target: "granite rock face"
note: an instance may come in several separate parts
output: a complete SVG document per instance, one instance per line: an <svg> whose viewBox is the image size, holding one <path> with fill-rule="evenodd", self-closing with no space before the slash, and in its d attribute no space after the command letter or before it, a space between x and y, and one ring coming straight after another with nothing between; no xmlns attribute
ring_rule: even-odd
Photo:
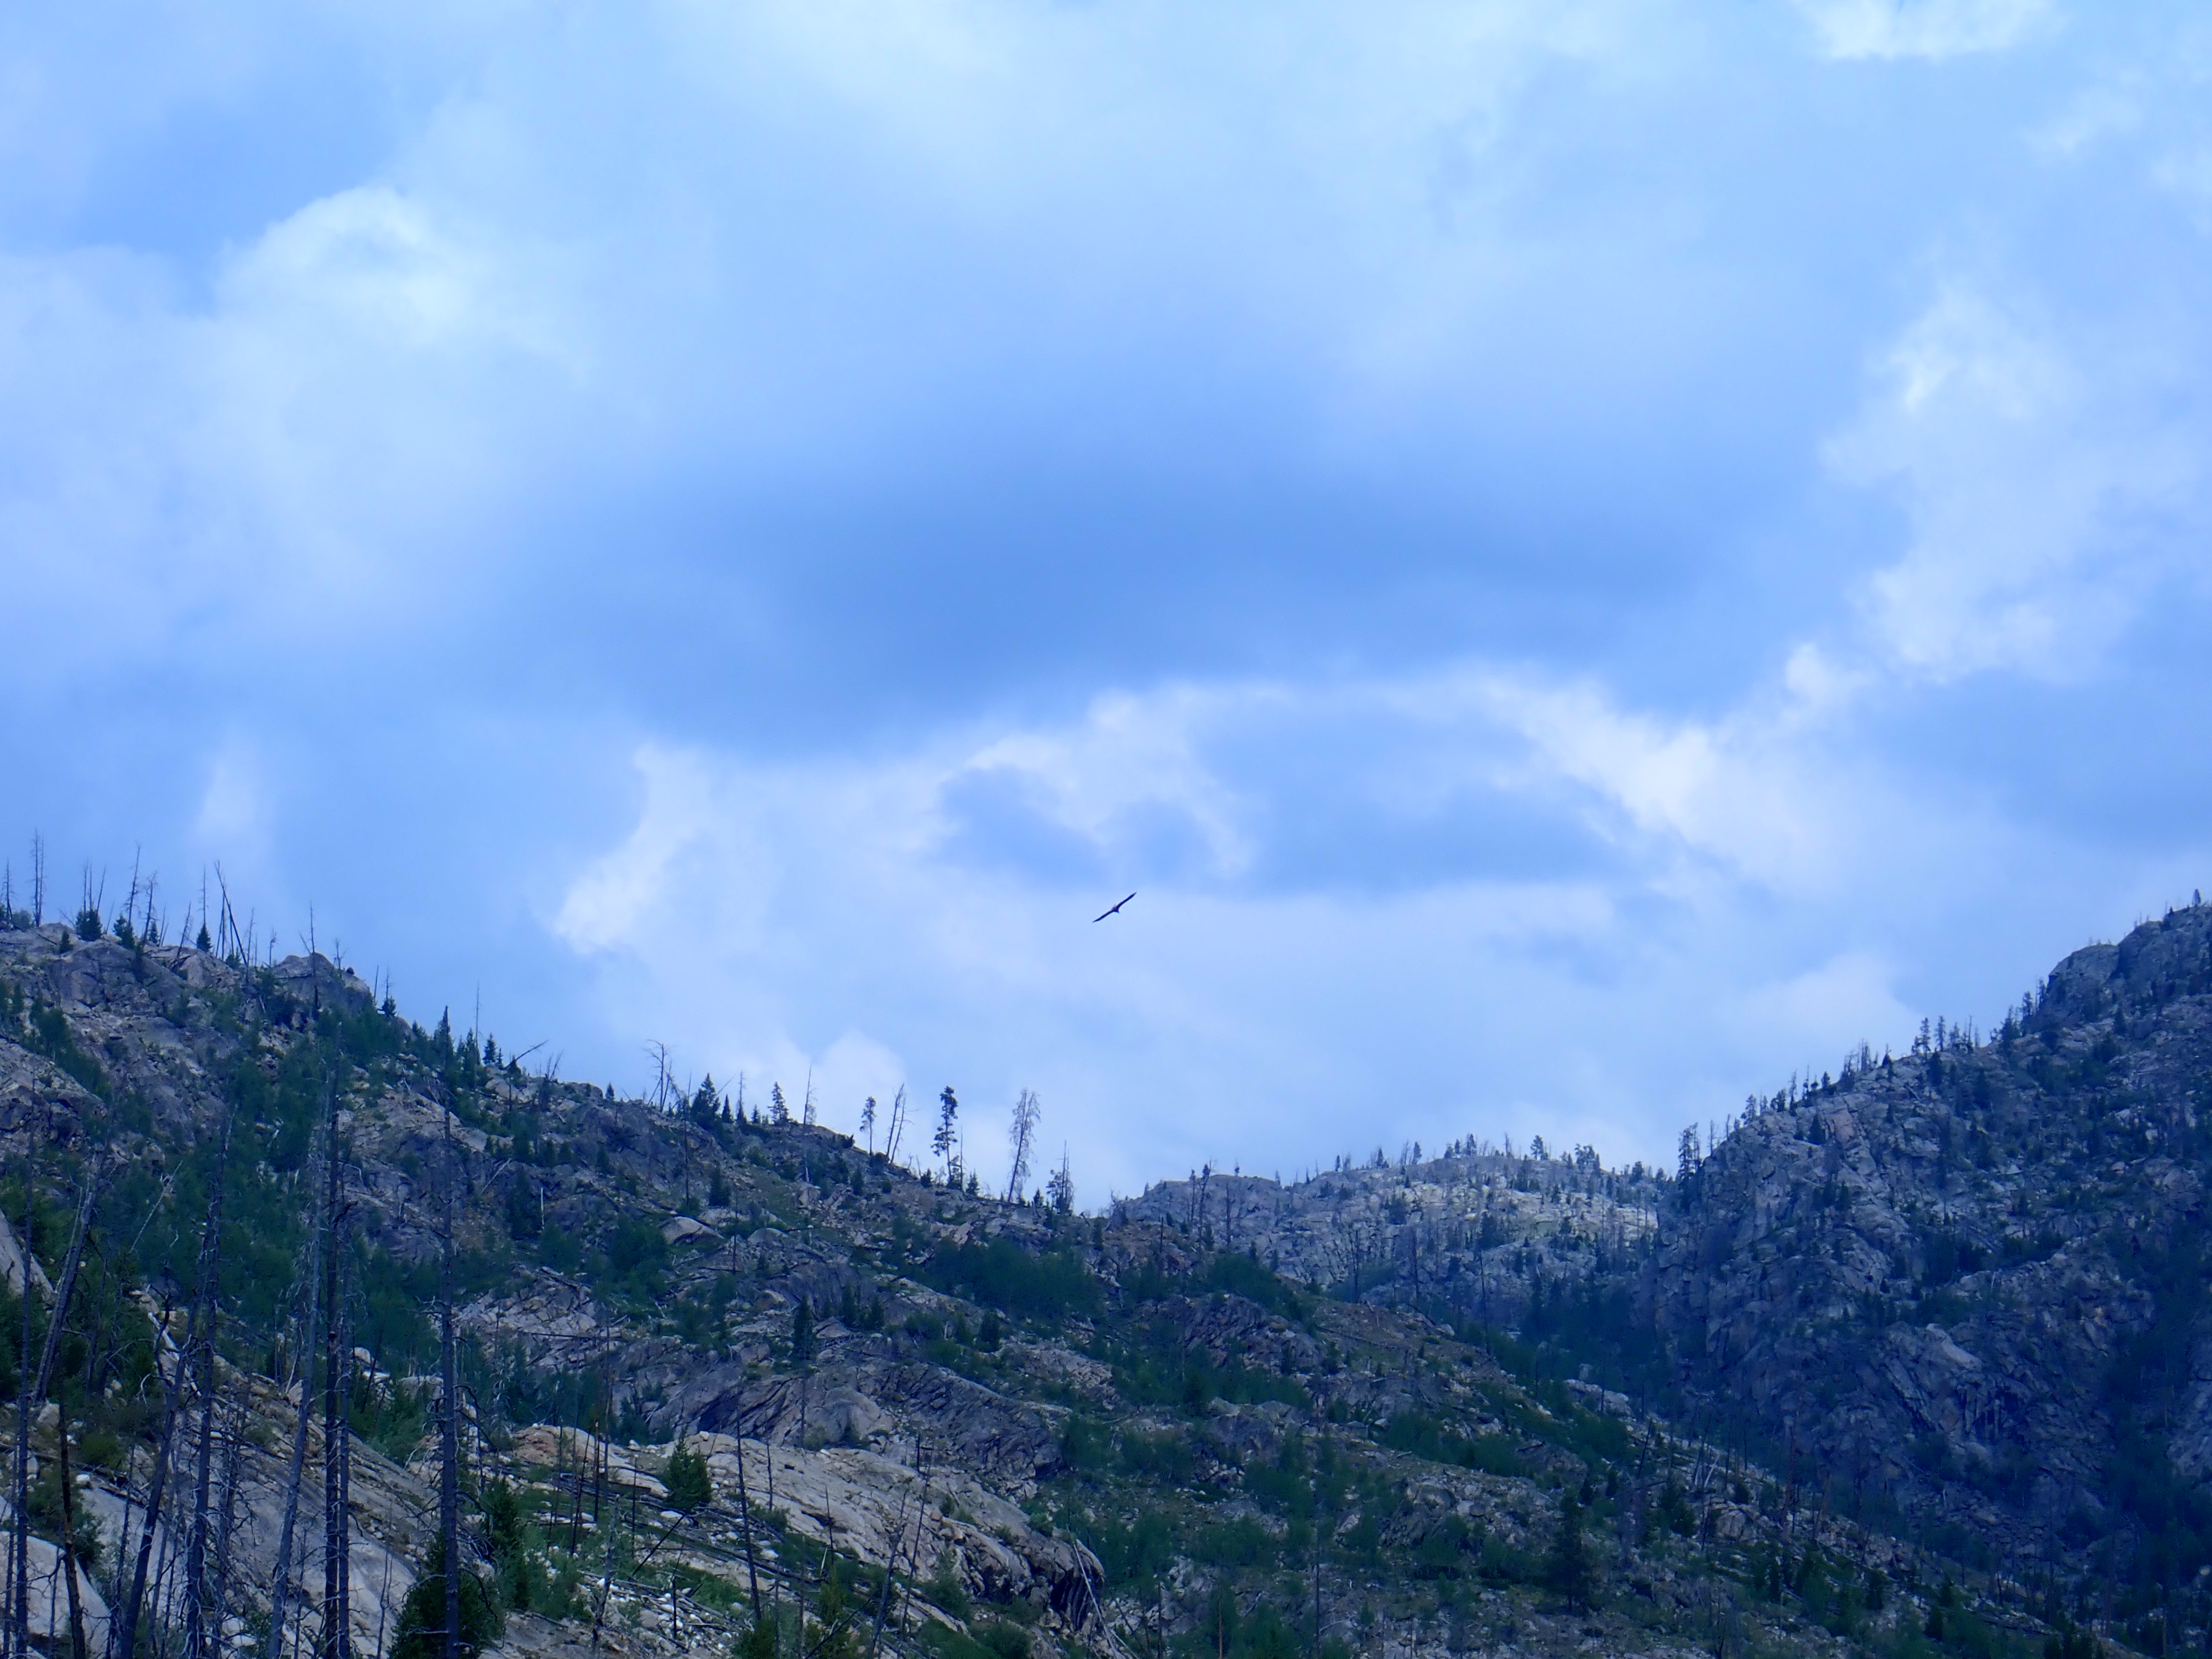
<svg viewBox="0 0 2212 1659"><path fill-rule="evenodd" d="M1759 1103L1674 1194L1643 1278L1643 1292L1691 1394L1802 1458L1843 1504L1893 1504L1927 1525L1971 1528L1985 1543L2025 1558L2056 1555L2099 1536L2131 1549L2144 1535L2112 1478L2120 1461L2152 1457L2178 1489L2201 1486L2207 1474L2212 1314L2201 1268L2212 1075L2212 913L2199 906L2142 926L2120 944L2078 951L2055 970L2040 994L1987 1037L1944 1027L1894 1058L1865 1054L1796 1099Z"/></svg>

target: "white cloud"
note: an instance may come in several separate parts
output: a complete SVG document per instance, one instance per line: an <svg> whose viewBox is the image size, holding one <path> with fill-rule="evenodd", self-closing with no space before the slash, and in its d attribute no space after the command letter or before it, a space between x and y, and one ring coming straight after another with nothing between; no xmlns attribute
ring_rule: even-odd
<svg viewBox="0 0 2212 1659"><path fill-rule="evenodd" d="M1735 877L1780 890L1816 890L1832 882L1849 857L1854 815L1837 810L1841 795L1875 787L1810 738L1821 708L1800 690L1811 672L1796 661L1787 695L1755 697L1717 720L1671 717L1627 708L1595 682L1559 684L1480 669L1401 687L1401 695L1455 702L1525 739L1528 753L1514 772L1524 782L1551 777L1585 791L1595 827L1663 857L1677 851L1714 860ZM1823 697L1832 695L1825 678L1817 689Z"/></svg>
<svg viewBox="0 0 2212 1659"><path fill-rule="evenodd" d="M24 254L0 264L0 435L19 463L0 477L0 544L38 607L65 613L97 604L107 641L137 662L245 656L313 634L316 652L428 619L422 594L433 585L453 601L513 556L497 538L472 535L489 506L515 498L521 473L548 464L583 373L554 294L559 260L548 250L453 222L394 188L367 185L313 201L222 257L206 295L188 299L161 261L111 252ZM33 653L60 643L37 636Z"/></svg>
<svg viewBox="0 0 2212 1659"><path fill-rule="evenodd" d="M2196 436L2168 392L2167 341L2143 350L2129 339L2070 341L1976 288L1953 282L1882 358L1881 392L1828 450L1832 465L1844 480L1893 492L1905 510L1911 537L1904 555L1871 576L1863 598L1876 657L1903 675L1940 682L1984 671L2006 670L2047 678L2078 676L2134 618L2148 586L2171 556L2169 538L2146 532L2190 507L2199 475Z"/></svg>
<svg viewBox="0 0 2212 1659"><path fill-rule="evenodd" d="M267 788L258 757L246 741L234 738L222 747L209 762L192 834L201 846L245 851L255 856L264 853L269 822Z"/></svg>
<svg viewBox="0 0 2212 1659"><path fill-rule="evenodd" d="M387 351L505 343L547 354L560 349L559 335L544 317L531 314L543 302L506 267L515 249L493 250L436 216L423 203L384 184L369 184L314 200L272 226L229 260L219 283L218 313L242 326L284 329L287 348L295 350L313 338L352 337Z"/></svg>
<svg viewBox="0 0 2212 1659"><path fill-rule="evenodd" d="M850 1129L861 1094L958 1082L986 1121L1018 1086L1037 1086L1091 1178L1127 1185L1182 1163L1282 1145L1286 1164L1330 1152L1328 1101L1369 1100L1363 1135L1531 1132L1650 1152L1633 1060L1589 1051L1581 1030L1625 975L1674 1012L1668 1029L1625 1031L1620 1042L1650 1053L1712 1033L1703 1014L1755 994L1700 951L1648 959L1623 914L1658 905L1725 933L1750 891L1823 902L1866 866L1862 819L1884 792L1855 767L1828 765L1798 702L1711 725L1623 711L1595 687L1551 687L1474 666L1395 680L1188 684L1102 697L1068 723L949 732L892 756L776 764L658 746L637 753L645 799L629 837L574 875L551 923L569 946L598 957L617 1024L672 1041L720 1079L824 1079L829 1121ZM1419 881L1369 892L1278 876L1254 884L1286 825L1312 813L1351 814L1374 836L1474 800L1490 798L1601 830L1626 860L1613 871L1506 878L1485 874L1480 851ZM1013 799L1125 880L1030 871L963 841L963 791L981 778L1013 784ZM1330 754L1389 756L1383 766L1324 768L1323 794L1252 777L1241 756L1303 732ZM1850 1038L1808 1010L1808 989L1756 1040L1796 1063L1809 1035L1828 1053ZM1165 813L1186 823L1211 855L1197 865L1152 865L1144 835ZM1131 884L1138 902L1105 925L1089 918ZM1286 1145L1267 1126L1282 1116L1312 1126ZM1843 1012L1856 1020L1870 1005L1855 981Z"/></svg>
<svg viewBox="0 0 2212 1659"><path fill-rule="evenodd" d="M1000 774L1017 778L1048 815L1065 827L1107 847L1133 812L1150 805L1163 806L1187 817L1207 848L1218 872L1232 876L1249 865L1251 847L1237 823L1238 805L1232 790L1206 767L1200 747L1210 731L1268 704L1279 708L1288 699L1281 688L1258 686L1209 689L1179 684L1146 699L1115 692L1097 698L1079 726L1054 732L1026 731L990 741L965 763L965 769L978 775Z"/></svg>
<svg viewBox="0 0 2212 1659"><path fill-rule="evenodd" d="M2086 673L2174 555L2143 523L2188 509L2197 469L2154 360L1953 282L1885 354L1866 409L1827 451L1838 476L1901 501L1907 545L1863 584L1858 629L1788 645L1775 676L1700 715L1638 706L1599 679L1471 663L1398 675L1189 680L1098 696L1077 718L945 729L894 753L771 764L699 748L641 750L647 800L629 840L572 881L556 927L577 949L599 953L622 1019L680 1039L717 1070L836 1078L830 1120L849 1127L860 1093L959 1081L986 1119L1019 1086L1040 1087L1084 1168L1124 1186L1182 1164L1283 1145L1286 1164L1324 1156L1346 1102L1360 1102L1361 1138L1537 1130L1638 1156L1664 1152L1654 1124L1726 1111L1750 1077L1835 1065L1856 1041L1893 1042L1909 1022L1899 952L1854 941L1869 915L1947 914L1963 890L2012 915L2016 881L2049 853L1979 803L1899 779L1863 741L1861 716L1977 672ZM1350 888L1287 863L1299 828L1317 818L1382 850L1410 826L1469 848L1402 880ZM1541 877L1490 873L1472 827L1493 807L1541 821L1561 844L1592 832L1612 853ZM1085 855L1041 870L1014 854L1019 834L970 838L971 791L986 782L999 805ZM1132 884L1133 911L1102 928L1087 919ZM1164 823L1202 855L1175 860L1158 853ZM1303 768L1251 761L1292 750Z"/></svg>
<svg viewBox="0 0 2212 1659"><path fill-rule="evenodd" d="M1811 1076L1833 1066L1835 1056L1857 1041L1871 1042L1878 1054L1885 1042L1911 1025L1914 1013L1894 994L1894 968L1877 952L1849 950L1792 976L1757 988L1737 1000L1734 1012L1744 1023L1801 1050Z"/></svg>
<svg viewBox="0 0 2212 1659"><path fill-rule="evenodd" d="M2144 100L2139 87L2106 82L2089 87L2075 94L2056 117L2030 133L2030 143L2038 149L2053 156L2072 159L2107 141L2136 132L2145 122Z"/></svg>
<svg viewBox="0 0 2212 1659"><path fill-rule="evenodd" d="M60 56L0 45L7 248L0 262L0 515L23 730L133 811L166 811L326 899L348 869L362 913L401 909L454 961L487 950L486 899L562 860L552 927L603 983L611 1066L659 1036L696 1066L819 1085L836 1122L900 1079L963 1082L980 1121L1035 1085L1091 1194L1202 1158L1326 1153L1346 1122L1361 1139L1508 1129L1649 1155L1651 1124L1697 1115L1894 1014L1915 960L1999 957L2022 891L2096 885L1996 814L1895 776L1854 721L1927 715L1967 675L2094 676L2165 574L2201 546L2192 307L2169 330L2132 289L2199 292L2191 244L2152 228L2201 200L2194 129L2165 119L2113 48L2108 91L2065 105L2059 53L2027 53L1900 125L1892 77L1776 55L1768 17L1630 0L1427 0L1338 9L938 0L714 6L363 10L56 27ZM1832 408L1834 362L1881 331L1929 233L1975 216L2056 276L2050 314L1997 286L1954 281L1898 339L1832 454L1838 476L1897 501L1906 534L1847 602L1820 562L1738 583L1736 501L1764 501L1778 543L1830 526L1800 500L1804 410ZM1832 57L1933 59L2020 46L2059 27L2053 4L1828 3L1803 9ZM1109 580L1139 625L1005 671L957 654L995 627L1044 642ZM573 758L600 718L671 734L638 749L635 821L592 818L626 782ZM1054 696L1079 673L1116 690L1065 718L961 724L931 710ZM2100 234L2120 312L2107 329L2067 313L2064 268ZM562 765L450 735L491 707L544 719ZM287 31L299 15L367 105L326 122ZM2157 187L2080 189L2108 137L2142 125ZM437 836L464 800L499 867L473 890ZM362 805L302 830L310 741ZM421 868L359 874L400 814L430 821ZM170 805L151 808L129 763L151 746L188 757ZM2065 109L2030 145L2079 164L2007 172L2020 110ZM1680 605L1696 624L1630 668L1607 652ZM291 142L303 149L250 179L208 158ZM1392 672L1244 672L1341 652ZM912 608L872 638L854 623L887 590ZM927 675L883 637L949 641ZM521 948L482 971L531 981L546 965ZM1472 637L1519 657L1434 667ZM1774 142L1737 143L1748 84ZM767 724L811 759L744 747ZM900 719L922 735L866 753Z"/></svg>
<svg viewBox="0 0 2212 1659"><path fill-rule="evenodd" d="M2059 13L2051 0L1796 0L1798 9L1812 21L1825 53L1838 59L1946 58L2006 50L2055 27Z"/></svg>

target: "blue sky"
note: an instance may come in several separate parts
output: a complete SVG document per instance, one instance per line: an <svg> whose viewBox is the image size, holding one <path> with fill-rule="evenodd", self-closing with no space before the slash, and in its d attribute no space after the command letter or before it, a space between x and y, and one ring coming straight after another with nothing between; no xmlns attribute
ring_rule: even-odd
<svg viewBox="0 0 2212 1659"><path fill-rule="evenodd" d="M118 891L136 853L177 914L214 860L288 949L316 921L420 1018L474 1006L509 1048L547 1039L568 1073L636 1085L659 1040L684 1072L816 1087L829 1121L850 1127L863 1095L959 1086L988 1174L1016 1090L1034 1086L1088 1201L1210 1159L1266 1171L1470 1133L1667 1158L1677 1130L1939 1013L1989 1023L2063 951L2187 898L2208 870L2207 287L2212 263L2212 26L2191 8L2002 0L1175 6L1107 0L797 0L783 4L99 7L0 23L0 540L11 641L0 698L15 870L43 830L66 899L88 862Z"/></svg>

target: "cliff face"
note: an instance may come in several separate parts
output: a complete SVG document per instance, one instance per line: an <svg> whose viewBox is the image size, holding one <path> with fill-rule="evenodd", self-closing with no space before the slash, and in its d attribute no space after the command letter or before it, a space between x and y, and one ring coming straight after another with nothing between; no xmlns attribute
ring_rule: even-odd
<svg viewBox="0 0 2212 1659"><path fill-rule="evenodd" d="M1984 1041L1948 1031L1902 1057L1856 1065L1798 1101L1756 1111L1717 1148L1667 1206L1644 1285L1689 1391L1705 1410L1756 1436L1848 1513L1882 1514L2015 1561L2059 1561L2088 1546L2112 1571L2157 1571L2161 1539L2191 1533L2212 1455L2203 1247L2212 1073L2212 912L2200 905L2066 958L2036 999Z"/></svg>
<svg viewBox="0 0 2212 1659"><path fill-rule="evenodd" d="M2097 1583L2148 1595L2212 1564L2212 1295L2208 1295L2204 1199L2212 1159L2212 908L2197 904L2071 955L1988 1036L1938 1025L1900 1056L1857 1055L1838 1077L1748 1106L1686 1177L1603 1169L1588 1152L1540 1160L1456 1142L1440 1157L1377 1157L1291 1185L1210 1172L1156 1187L1126 1206L1131 1218L1228 1241L1338 1294L1478 1324L1536 1372L1618 1393L1756 1458L1804 1500L1938 1551L2027 1578Z"/></svg>

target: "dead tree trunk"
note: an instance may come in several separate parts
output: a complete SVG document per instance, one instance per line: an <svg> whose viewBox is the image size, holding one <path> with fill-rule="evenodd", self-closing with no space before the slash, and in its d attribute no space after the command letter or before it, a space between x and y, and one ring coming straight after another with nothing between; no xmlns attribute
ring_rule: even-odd
<svg viewBox="0 0 2212 1659"><path fill-rule="evenodd" d="M904 1544L906 1516L915 1493L911 1490L902 1496L885 1565L884 1581L872 1628L868 1649L868 1659L873 1659L879 1649L884 1620L890 1606ZM922 1457L920 1435L916 1436L916 1460L918 1478Z"/></svg>
<svg viewBox="0 0 2212 1659"><path fill-rule="evenodd" d="M304 1363L298 1364L300 1398L272 1588L269 1650L270 1659L283 1659L283 1640L290 1595L295 1535L311 1418L311 1386L313 1377L312 1336L316 1326L320 1295L321 1233L319 1228L311 1236L307 1274L307 1303L296 1348Z"/></svg>
<svg viewBox="0 0 2212 1659"><path fill-rule="evenodd" d="M228 1615L230 1566L244 1434L245 1400L241 1397L233 1401L225 1437L225 1465L217 1514L212 1590L210 1599L213 1624L210 1640L217 1651L222 1647L223 1624Z"/></svg>
<svg viewBox="0 0 2212 1659"><path fill-rule="evenodd" d="M751 1603L756 1624L759 1623L763 1616L757 1565L750 1514L749 1496L744 1466L743 1443L740 1437L737 1455L738 1486L742 1533L747 1561Z"/></svg>
<svg viewBox="0 0 2212 1659"><path fill-rule="evenodd" d="M149 1600L151 1636L148 1644L156 1659L168 1659L166 1626L173 1622L173 1616L165 1618L165 1610L173 1616L175 1600L173 1590L176 1565L174 1540L179 1533L180 1516L175 1513L173 1493L168 1512L161 1516L161 1547Z"/></svg>
<svg viewBox="0 0 2212 1659"><path fill-rule="evenodd" d="M81 1590L78 1581L78 1557L73 1493L74 1485L69 1458L70 1443L68 1415L64 1410L58 1417L58 1468L61 1500L63 1540L63 1565L69 1607L71 1659L89 1659L85 1637Z"/></svg>
<svg viewBox="0 0 2212 1659"><path fill-rule="evenodd" d="M54 1311L48 1326L33 1395L35 1401L42 1407L50 1389L64 1324L79 1273L90 1218L104 1175L106 1155L103 1150L88 1174L73 1226L71 1241L55 1291ZM28 1241L24 1245L27 1262Z"/></svg>
<svg viewBox="0 0 2212 1659"><path fill-rule="evenodd" d="M21 1395L19 1405L17 1524L14 1547L14 1604L16 1608L15 1652L27 1656L27 1618L28 1537L23 1476L27 1474L28 1413L42 1407L49 1393L67 1314L81 1265L87 1231L105 1169L104 1150L88 1172L62 1273L57 1285L35 1380ZM25 1225L21 1247L24 1264L21 1285L24 1299L23 1346L18 1352L27 1356L31 1328L31 1181L26 1170ZM69 1589L74 1601L77 1590L73 1578Z"/></svg>
<svg viewBox="0 0 2212 1659"><path fill-rule="evenodd" d="M214 1276L207 1270L220 1228L225 1174L234 1117L227 1115L201 1247L201 1269L184 1346L179 1349L175 1384L165 1384L164 1424L150 1479L144 1525L130 1592L113 1647L114 1659L137 1659L137 1636L143 1606L144 1595L172 1459L176 1424L184 1407L185 1371L204 1323L208 1322ZM161 1375L156 1331L155 1370Z"/></svg>
<svg viewBox="0 0 2212 1659"><path fill-rule="evenodd" d="M340 1398L345 1389L339 1289L338 1237L340 1151L337 1133L337 1092L334 1085L330 1094L322 1253L324 1362L324 1591L322 1600L321 1659L346 1659L348 1640L347 1577L343 1568L349 1544L343 1473L346 1426Z"/></svg>
<svg viewBox="0 0 2212 1659"><path fill-rule="evenodd" d="M605 1613L611 1589L615 1555L615 1528L605 1513L605 1496L610 1442L603 1431L599 1441L596 1458L594 1514L595 1526L602 1543L602 1571L599 1587L594 1601L591 1646L593 1652L599 1650ZM612 1402L609 1393L601 1420L601 1431L608 1430Z"/></svg>
<svg viewBox="0 0 2212 1659"><path fill-rule="evenodd" d="M339 1490L340 1433L338 1400L340 1376L334 1255L326 1249L325 1265L323 1494L324 1536L321 1652L324 1659L337 1659L335 1615L338 1599L338 1565L343 1522Z"/></svg>
<svg viewBox="0 0 2212 1659"><path fill-rule="evenodd" d="M583 1456L571 1435L568 1443L573 1461L572 1479L574 1482L572 1515L569 1529L568 1551L572 1558L580 1550L580 1533L585 1485Z"/></svg>
<svg viewBox="0 0 2212 1659"><path fill-rule="evenodd" d="M185 1565L185 1648L186 1659L209 1659L208 1553L210 1499L215 1456L215 1425L217 1394L215 1386L215 1333L220 1319L210 1319L198 1356L200 1422L198 1433L193 1504ZM213 1265L214 1274L220 1276L219 1245Z"/></svg>
<svg viewBox="0 0 2212 1659"><path fill-rule="evenodd" d="M9 1650L19 1659L28 1659L28 1468L33 1392L18 1372L18 1423L15 1453L14 1510L10 1562L11 1623ZM22 1224L18 1243L21 1262L21 1329L18 1356L27 1357L32 1345L35 1298L32 1279L33 1166L27 1161L22 1168L23 1191Z"/></svg>
<svg viewBox="0 0 2212 1659"><path fill-rule="evenodd" d="M440 1505L441 1540L443 1553L445 1659L460 1659L460 1566L459 1540L459 1406L454 1332L453 1285L454 1162L451 1105L448 1098L445 1117L446 1165L444 1231L441 1290L441 1384L442 1405Z"/></svg>
<svg viewBox="0 0 2212 1659"><path fill-rule="evenodd" d="M350 1601L350 1498L351 1451L350 1417L354 1387L354 1358L349 1310L341 1327L343 1376L340 1402L340 1435L338 1445L339 1490L338 1531L341 1547L337 1563L338 1614L337 1659L351 1659Z"/></svg>
<svg viewBox="0 0 2212 1659"><path fill-rule="evenodd" d="M129 1553L134 1503L127 1473L136 1458L126 1453L125 1462L125 1478L123 1482L123 1508L118 1547L118 1568L121 1557ZM108 1632L108 1645L105 1650L107 1659L115 1659L116 1619L112 1615ZM165 1307L161 1316L158 1328L166 1327L167 1311Z"/></svg>

